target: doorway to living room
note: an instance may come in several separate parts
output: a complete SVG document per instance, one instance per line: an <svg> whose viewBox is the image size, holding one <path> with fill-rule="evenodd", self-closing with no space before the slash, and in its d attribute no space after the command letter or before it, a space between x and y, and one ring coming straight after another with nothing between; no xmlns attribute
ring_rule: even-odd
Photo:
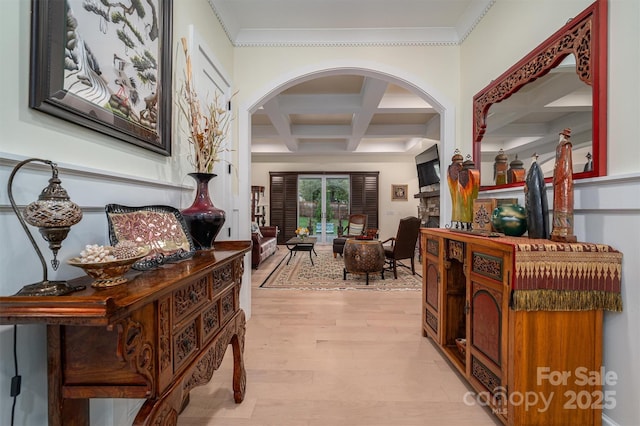
<svg viewBox="0 0 640 426"><path fill-rule="evenodd" d="M366 84L367 91L336 95L308 94L321 97L309 106L301 105L300 100L307 98L307 93L300 93L302 82L309 89L320 81L327 82L323 77L336 77L334 84L321 87L337 87L337 76L345 76L347 81L354 83L354 76L363 76L362 84L374 80L385 80L395 91L384 90L382 99L386 99L384 94L410 93L426 101L437 115L426 124L415 129L440 142L441 158L451 158L455 145L455 105L437 89L410 72L383 64L373 64L369 62L336 60L291 68L268 77L266 85L249 94L241 101L238 118L239 139L251 141L238 150L240 164L247 162L246 175L246 185L239 185L241 192L253 185L264 182L277 170L288 181L283 193L294 199L280 200L283 205L275 210L270 205L268 217L273 226L277 212L285 218L281 221L279 243L286 236L292 238L297 223L297 191L289 193L297 184L297 175L294 180L284 174L294 172L312 174L326 174L328 169L340 173L344 170L354 170L353 163L380 162L410 155L405 151L411 149L422 150L421 141L413 145L404 143L404 152L388 152L385 147L392 133L382 131L386 125L412 129L405 121L387 120L398 108L386 108L365 96L374 87ZM353 137L354 115L350 112L350 120L326 130L324 137L314 137L320 128L315 124L325 124L327 120L319 120L328 114L337 119L344 116L342 104L350 99L354 102L348 102L349 112L360 105L359 118L365 111L384 110L372 115L368 123L374 127L367 132L358 127L360 145L354 150L349 143ZM392 232L393 226L385 214L378 228L383 232ZM442 217L450 213L450 200L444 197L440 208ZM377 200L388 210L397 207L382 199ZM301 124L301 114L317 121ZM334 138L346 135L340 143L327 139L326 134ZM402 102L403 111L408 114L415 111ZM326 113L320 117L314 112L321 106ZM277 136L288 129L291 134L286 137ZM271 195L273 188L266 187L266 193ZM283 119L271 120L272 115ZM285 200L288 211L283 211ZM298 92L286 92L295 88ZM279 200L270 200L271 205Z"/></svg>
<svg viewBox="0 0 640 426"><path fill-rule="evenodd" d="M345 225L349 213L350 189L350 180L349 175L305 175L298 178L298 215L297 219L298 227L303 227L309 229L309 234L318 238L318 243L331 243Z"/></svg>

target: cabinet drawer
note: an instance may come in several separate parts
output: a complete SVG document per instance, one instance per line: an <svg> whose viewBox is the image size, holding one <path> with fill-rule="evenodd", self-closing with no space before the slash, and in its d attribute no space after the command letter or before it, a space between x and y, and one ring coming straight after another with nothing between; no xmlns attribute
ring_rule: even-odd
<svg viewBox="0 0 640 426"><path fill-rule="evenodd" d="M222 295L220 299L221 323L226 322L234 313L239 307L236 293L235 288L230 288L227 292Z"/></svg>
<svg viewBox="0 0 640 426"><path fill-rule="evenodd" d="M478 385L485 389L480 392L488 391L491 396L487 398L485 394L486 401L492 408L495 412L506 416L507 413L506 406L508 399L507 389L501 374L488 366L488 364L484 363L478 358L471 356L471 379L472 383L476 384L476 389L478 389Z"/></svg>
<svg viewBox="0 0 640 426"><path fill-rule="evenodd" d="M220 328L221 323L220 312L220 305L219 301L215 301L211 306L206 307L202 315L202 333L204 342L208 341Z"/></svg>
<svg viewBox="0 0 640 426"><path fill-rule="evenodd" d="M233 283L234 274L233 273L235 262L231 262L214 271L213 272L213 287L212 285L214 291L219 290Z"/></svg>
<svg viewBox="0 0 640 426"><path fill-rule="evenodd" d="M181 321L187 317L198 308L210 300L209 291L208 292L211 276L207 275L175 291L172 296L173 304L173 322L174 327Z"/></svg>
<svg viewBox="0 0 640 426"><path fill-rule="evenodd" d="M461 263L465 263L465 249L466 245L462 242L454 240L448 239L446 242L446 247L445 260L456 260Z"/></svg>
<svg viewBox="0 0 640 426"><path fill-rule="evenodd" d="M505 254L501 252L492 250L485 248L479 249L478 247L472 246L470 250L471 271L473 273L489 279L497 283L501 283L505 282L506 265L505 264Z"/></svg>
<svg viewBox="0 0 640 426"><path fill-rule="evenodd" d="M431 255L437 257L439 257L439 250L440 244L439 239L435 238L428 237L426 240L426 252Z"/></svg>
<svg viewBox="0 0 640 426"><path fill-rule="evenodd" d="M174 373L178 371L190 358L198 352L199 348L199 330L198 323L199 317L196 317L185 326L177 331L173 336L173 355Z"/></svg>
<svg viewBox="0 0 640 426"><path fill-rule="evenodd" d="M230 288L218 298L210 305L205 307L202 313L202 330L203 342L207 342L211 338L218 332L222 324L232 317L235 312L239 309L239 304L236 291L234 287Z"/></svg>
<svg viewBox="0 0 640 426"><path fill-rule="evenodd" d="M428 309L425 309L425 325L427 325L433 331L436 336L438 335L438 322L439 324L438 316L433 313ZM436 341L440 341L437 338Z"/></svg>

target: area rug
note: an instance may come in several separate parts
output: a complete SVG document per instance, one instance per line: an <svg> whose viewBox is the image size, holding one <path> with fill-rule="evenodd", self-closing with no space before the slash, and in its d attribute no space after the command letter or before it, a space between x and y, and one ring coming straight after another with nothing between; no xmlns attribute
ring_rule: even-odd
<svg viewBox="0 0 640 426"><path fill-rule="evenodd" d="M393 272L385 271L385 280L381 279L380 273L369 274L369 285L366 284L366 276L362 274L347 274L347 279L343 280L344 261L342 257L334 258L331 249L316 248L317 255L313 254L313 266L307 252L299 252L291 258L288 266L289 253L288 252L261 285L260 288L279 289L318 290L422 290L422 278L418 273L421 265L416 261L416 275L412 275L410 268L398 267L398 279L393 279Z"/></svg>

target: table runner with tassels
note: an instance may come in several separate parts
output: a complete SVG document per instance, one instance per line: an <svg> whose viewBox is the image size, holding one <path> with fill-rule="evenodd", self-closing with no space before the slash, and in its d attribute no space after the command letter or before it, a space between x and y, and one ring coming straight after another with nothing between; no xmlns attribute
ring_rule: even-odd
<svg viewBox="0 0 640 426"><path fill-rule="evenodd" d="M511 305L514 310L534 311L539 310L559 311L572 310L599 310L622 311L621 282L622 253L607 245L588 243L563 243L540 239L525 239L498 238L514 246L514 275L512 285L513 291Z"/></svg>

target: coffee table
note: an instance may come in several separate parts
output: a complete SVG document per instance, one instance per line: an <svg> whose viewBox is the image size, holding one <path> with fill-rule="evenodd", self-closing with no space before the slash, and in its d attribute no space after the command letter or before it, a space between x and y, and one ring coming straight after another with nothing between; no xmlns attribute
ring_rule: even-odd
<svg viewBox="0 0 640 426"><path fill-rule="evenodd" d="M289 257L286 264L288 265L292 257L299 251L303 251L309 252L310 261L313 266L314 264L312 256L312 252L317 256L314 246L317 241L317 237L306 237L303 239L298 237L294 237L285 242L286 247L289 249Z"/></svg>

